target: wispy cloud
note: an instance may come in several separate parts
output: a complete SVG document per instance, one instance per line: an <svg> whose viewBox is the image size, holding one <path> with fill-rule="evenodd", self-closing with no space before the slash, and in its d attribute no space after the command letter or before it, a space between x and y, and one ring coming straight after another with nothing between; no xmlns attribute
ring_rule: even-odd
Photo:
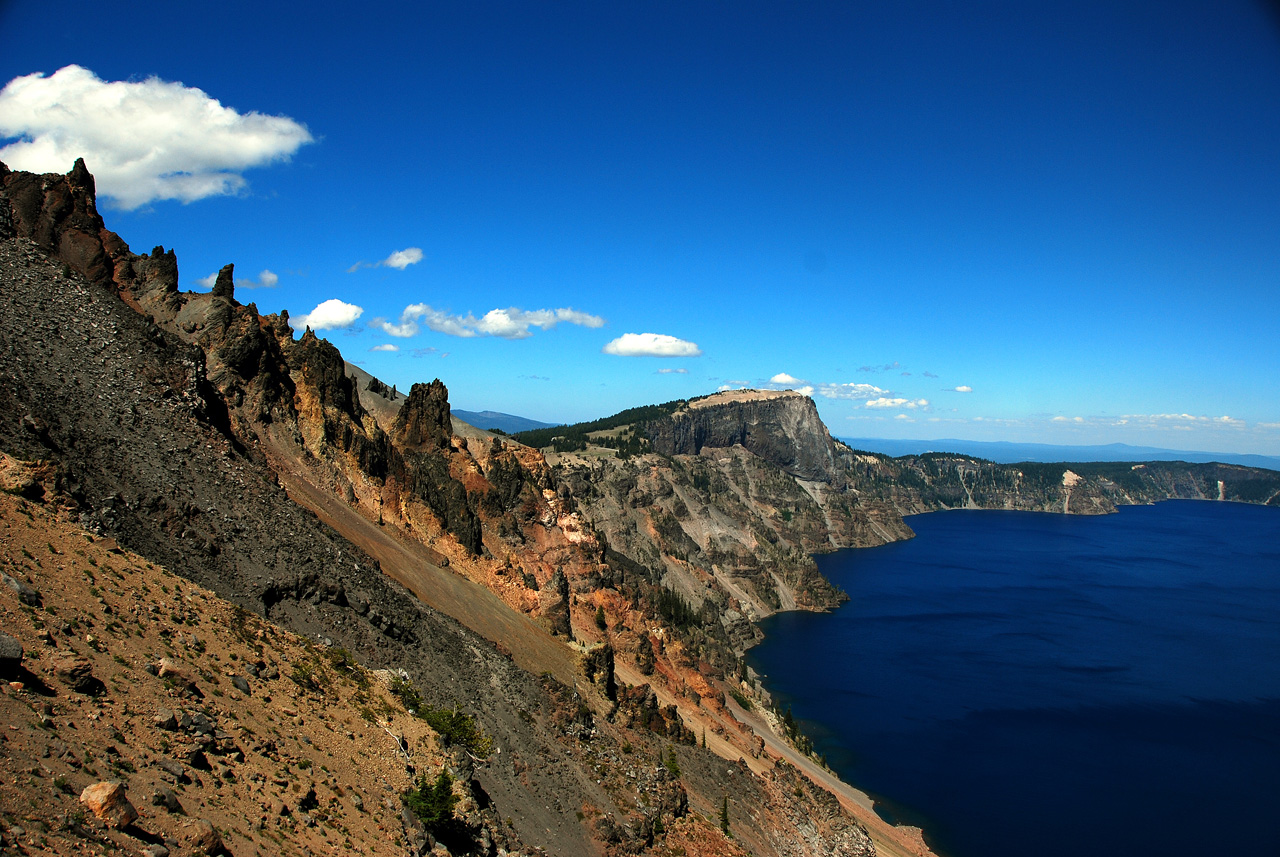
<svg viewBox="0 0 1280 857"><path fill-rule="evenodd" d="M688 370L684 368L661 368L656 370L656 374L688 374Z"/></svg>
<svg viewBox="0 0 1280 857"><path fill-rule="evenodd" d="M359 261L347 269L347 273L352 273L364 268L387 267L402 270L421 261L424 257L423 249L416 247L410 247L403 250L394 251L386 258L378 262Z"/></svg>
<svg viewBox="0 0 1280 857"><path fill-rule="evenodd" d="M857 372L870 373L876 373L890 371L900 368L900 363L896 361L892 363L874 366L870 365L865 365L858 368Z"/></svg>
<svg viewBox="0 0 1280 857"><path fill-rule="evenodd" d="M278 286L279 276L265 268L255 280L245 278L235 279L234 284L237 289L251 289L274 288ZM205 289L212 289L216 282L217 276L216 272L205 277L199 278L195 281L196 285Z"/></svg>
<svg viewBox="0 0 1280 857"><path fill-rule="evenodd" d="M241 192L247 187L242 171L286 159L314 138L304 125L288 117L236 112L197 88L152 77L142 81L103 81L90 70L70 64L52 74L37 73L12 79L0 93L0 138L20 138L0 150L0 159L15 169L37 172L66 172L77 157L83 157L96 180L97 191L128 211L159 200L175 199L184 202Z"/></svg>
<svg viewBox="0 0 1280 857"><path fill-rule="evenodd" d="M865 402L864 407L869 408L896 409L928 409L930 404L928 400L923 398L914 400L897 397L892 398L880 397Z"/></svg>
<svg viewBox="0 0 1280 857"><path fill-rule="evenodd" d="M889 391L870 384L854 383L832 383L816 385L818 394L827 399L862 400L871 399L886 395Z"/></svg>
<svg viewBox="0 0 1280 857"><path fill-rule="evenodd" d="M549 330L561 322L592 328L602 327L605 322L603 318L568 308L526 311L517 308L495 309L478 318L471 314L459 315L436 309L425 303L408 305L395 323L380 318L372 320L371 325L395 337L406 338L416 335L423 326L438 333L465 338L481 336L494 336L509 339L522 339L532 335L531 327Z"/></svg>
<svg viewBox="0 0 1280 857"><path fill-rule="evenodd" d="M337 299L330 299L321 303L309 313L291 319L291 325L296 331L309 327L316 331L349 327L363 314L363 308Z"/></svg>
<svg viewBox="0 0 1280 857"><path fill-rule="evenodd" d="M816 383L782 372L771 377L767 386L773 389L790 389L810 397L816 395L831 399L861 400L889 394L889 391L870 384L852 383Z"/></svg>
<svg viewBox="0 0 1280 857"><path fill-rule="evenodd" d="M930 371L926 371L922 373L924 377L934 379L940 377Z"/></svg>
<svg viewBox="0 0 1280 857"><path fill-rule="evenodd" d="M646 333L626 333L606 344L602 349L603 353L622 356L683 357L698 357L703 353L695 343L664 334Z"/></svg>

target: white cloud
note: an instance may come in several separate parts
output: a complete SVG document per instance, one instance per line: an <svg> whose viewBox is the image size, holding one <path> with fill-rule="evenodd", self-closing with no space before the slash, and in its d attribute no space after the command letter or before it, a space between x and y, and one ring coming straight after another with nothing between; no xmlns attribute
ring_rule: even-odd
<svg viewBox="0 0 1280 857"><path fill-rule="evenodd" d="M943 391L947 392L969 393L973 392L973 388L969 386L965 385L961 385L953 388L948 388Z"/></svg>
<svg viewBox="0 0 1280 857"><path fill-rule="evenodd" d="M702 352L695 343L679 339L670 335L649 333L627 333L608 343L601 349L604 353L622 356L687 357L701 356Z"/></svg>
<svg viewBox="0 0 1280 857"><path fill-rule="evenodd" d="M0 150L0 159L15 169L37 172L67 172L77 157L84 157L101 195L111 197L124 209L134 209L158 200L172 199L189 202L211 196L236 194L248 186L241 171L285 159L314 139L306 127L289 117L237 112L196 88L152 77L142 81L103 81L92 72L77 65L69 65L48 76L38 73L12 79L0 93L0 137L20 138Z"/></svg>
<svg viewBox="0 0 1280 857"><path fill-rule="evenodd" d="M365 268L387 267L402 270L421 261L424 257L423 249L416 247L410 247L403 250L394 251L386 258L376 263L372 263L362 260L354 264L347 269L347 273L352 273Z"/></svg>
<svg viewBox="0 0 1280 857"><path fill-rule="evenodd" d="M605 324L605 320L601 317L568 308L560 308L555 311L557 321L562 321L568 323L590 328L600 328Z"/></svg>
<svg viewBox="0 0 1280 857"><path fill-rule="evenodd" d="M547 331L562 322L595 328L603 326L604 318L568 308L525 311L517 308L495 309L478 318L471 314L457 315L436 309L424 303L407 305L397 324L376 318L372 324L390 335L405 338L417 335L422 324L436 332L459 337L494 336L511 339L521 339L532 335L530 328L535 326Z"/></svg>
<svg viewBox="0 0 1280 857"><path fill-rule="evenodd" d="M683 368L661 368L655 371L658 374L688 374L688 370Z"/></svg>
<svg viewBox="0 0 1280 857"><path fill-rule="evenodd" d="M867 401L864 406L867 408L904 408L909 409L926 408L930 405L927 399L910 400L905 398L894 398L880 397L876 399Z"/></svg>
<svg viewBox="0 0 1280 857"><path fill-rule="evenodd" d="M818 394L826 398L837 399L862 400L882 396L890 391L883 389L871 384L849 383L834 383L830 384L820 384L817 388Z"/></svg>
<svg viewBox="0 0 1280 857"><path fill-rule="evenodd" d="M380 264L387 267L403 270L410 265L415 264L421 261L423 257L423 251L417 247L410 247L403 250L394 251L385 259Z"/></svg>
<svg viewBox="0 0 1280 857"><path fill-rule="evenodd" d="M785 385L805 385L804 381L788 374L786 372L777 374L770 379L770 384Z"/></svg>
<svg viewBox="0 0 1280 857"><path fill-rule="evenodd" d="M296 330L300 330L310 327L314 330L336 329L349 326L355 322L363 312L363 308L337 299L330 299L321 303L310 313L291 319L291 326Z"/></svg>
<svg viewBox="0 0 1280 857"><path fill-rule="evenodd" d="M914 419L906 414L900 413L895 416L895 420L908 421L914 422Z"/></svg>
<svg viewBox="0 0 1280 857"><path fill-rule="evenodd" d="M257 280L240 278L234 280L234 284L237 289L244 289L275 288L278 284L279 276L265 268L259 275ZM217 271L205 277L199 278L195 281L197 286L206 289L212 289L216 282Z"/></svg>
<svg viewBox="0 0 1280 857"><path fill-rule="evenodd" d="M389 343L383 343L370 348L369 351L374 352L399 352L399 346Z"/></svg>

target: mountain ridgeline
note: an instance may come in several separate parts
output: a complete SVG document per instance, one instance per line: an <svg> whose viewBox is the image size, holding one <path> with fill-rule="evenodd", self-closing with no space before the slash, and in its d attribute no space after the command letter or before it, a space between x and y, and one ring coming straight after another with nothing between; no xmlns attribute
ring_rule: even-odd
<svg viewBox="0 0 1280 857"><path fill-rule="evenodd" d="M992 508L1099 514L1121 505L1184 497L1278 504L1280 473L1218 464L1000 465L967 456L938 454L894 458L855 451L830 436L811 399L794 392L737 391L630 410L592 423L500 436L453 420L444 383L414 384L406 396L348 367L335 347L306 329L297 339L286 312L266 315L236 300L230 264L209 293L182 292L173 250L136 254L101 221L89 172L79 161L68 175L33 175L0 168L0 355L0 447L6 467L42 477L15 484L14 492L269 621L402 677L397 692L409 710L450 710L474 719L492 753L456 760L449 774L473 800L448 843L455 853L806 855L928 854L917 833L886 825L810 759L741 659L760 634L753 621L781 609L831 610L846 597L818 573L811 554L910 538L903 515L952 508ZM35 641L47 620L15 598L0 605ZM423 853L444 843L408 833L385 853ZM114 854L139 850L126 829L100 840ZM398 744L394 764L430 764ZM67 796L49 786L51 807Z"/></svg>

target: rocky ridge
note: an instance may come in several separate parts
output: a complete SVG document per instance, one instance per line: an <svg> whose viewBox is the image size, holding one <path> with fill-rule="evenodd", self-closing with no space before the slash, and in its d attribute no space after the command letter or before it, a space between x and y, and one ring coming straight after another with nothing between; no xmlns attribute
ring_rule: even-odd
<svg viewBox="0 0 1280 857"><path fill-rule="evenodd" d="M665 848L665 833L676 831L702 853L732 853L732 844L702 824L725 794L725 777L696 739L745 766L732 796L741 808L733 833L756 853L827 854L836 841L872 848L861 827L840 808L815 814L813 790L769 787L788 768L759 757L749 732L724 707L714 670L707 674L652 609L663 588L650 570L613 555L556 484L541 453L495 439L451 432L444 385L416 385L388 430L366 410L335 349L309 332L294 341L286 315L264 316L236 301L229 267L209 295L178 292L176 256L160 247L140 257L103 227L93 203L92 179L80 163L68 176L32 176L0 170L0 277L6 296L0 343L7 360L0 376L0 449L50 471L46 492L72 520L278 624L357 654L363 667L400 669L431 706L463 705L504 752L501 763L478 767L473 778L499 813L513 812L511 841L564 853L626 853ZM645 797L648 777L604 775L631 769L626 747L652 760L664 744L685 771L663 801ZM580 671L574 648L554 640L574 638L578 652L612 638L622 682L611 699L608 662ZM821 819L796 835L788 818ZM423 603L434 603L462 620L462 626Z"/></svg>

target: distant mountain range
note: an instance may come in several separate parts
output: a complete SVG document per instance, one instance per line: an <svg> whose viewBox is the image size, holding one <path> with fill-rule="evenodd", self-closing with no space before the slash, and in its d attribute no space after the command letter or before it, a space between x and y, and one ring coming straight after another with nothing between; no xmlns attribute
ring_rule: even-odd
<svg viewBox="0 0 1280 857"><path fill-rule="evenodd" d="M842 438L841 440L855 449L886 454L894 457L932 452L952 452L975 456L999 463L1042 462L1131 461L1183 461L1193 463L1220 462L1280 471L1280 458L1260 455L1173 450L1116 443L1103 445L1062 445L1035 443L989 442L953 439L923 440L906 440L875 438Z"/></svg>
<svg viewBox="0 0 1280 857"><path fill-rule="evenodd" d="M476 428L487 430L497 428L509 434L541 428L551 427L555 424L536 421L531 419L499 412L489 411L474 412L460 409L453 409L451 414Z"/></svg>

